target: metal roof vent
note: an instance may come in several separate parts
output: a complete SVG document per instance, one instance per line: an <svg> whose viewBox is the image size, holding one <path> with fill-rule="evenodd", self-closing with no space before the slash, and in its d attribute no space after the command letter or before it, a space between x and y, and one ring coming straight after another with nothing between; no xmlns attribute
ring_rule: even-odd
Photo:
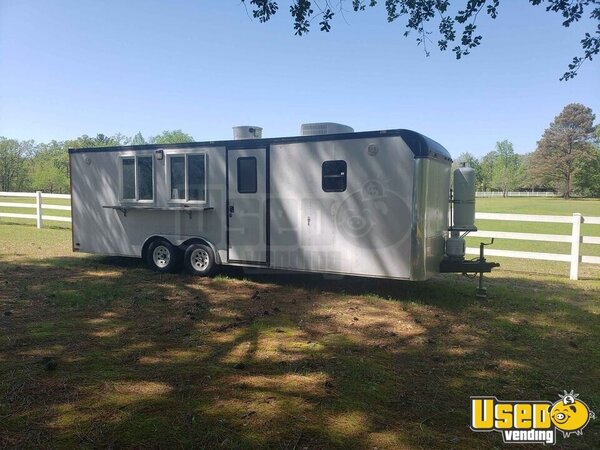
<svg viewBox="0 0 600 450"><path fill-rule="evenodd" d="M331 134L350 133L355 132L353 128L349 126L337 123L329 122L322 122L320 123L307 123L301 125L301 135L304 136L324 135Z"/></svg>
<svg viewBox="0 0 600 450"><path fill-rule="evenodd" d="M262 128L255 126L233 126L233 132L234 140L253 139L258 139L262 138Z"/></svg>

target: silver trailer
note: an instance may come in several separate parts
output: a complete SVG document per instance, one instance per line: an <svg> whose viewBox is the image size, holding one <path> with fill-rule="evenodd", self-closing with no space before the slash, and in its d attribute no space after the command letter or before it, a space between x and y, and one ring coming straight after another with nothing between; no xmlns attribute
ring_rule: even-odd
<svg viewBox="0 0 600 450"><path fill-rule="evenodd" d="M235 127L235 140L166 145L151 145L70 149L73 251L144 258L157 271L175 271L182 265L192 274L209 275L219 264L411 280L425 280L442 271L466 271L463 266L442 267L449 233L449 203L451 156L440 144L416 132L401 129L353 133L351 128L337 124L303 124L301 136L263 139L259 127ZM465 262L459 253L450 259Z"/></svg>

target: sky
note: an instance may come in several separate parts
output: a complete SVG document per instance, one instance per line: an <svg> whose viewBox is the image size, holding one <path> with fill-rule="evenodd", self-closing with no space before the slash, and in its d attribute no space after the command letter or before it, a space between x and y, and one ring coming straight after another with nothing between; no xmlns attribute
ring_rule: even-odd
<svg viewBox="0 0 600 450"><path fill-rule="evenodd" d="M263 137L299 135L301 123L327 121L344 123L359 131L405 128L420 132L443 144L455 158L464 151L480 156L494 149L496 141L509 139L518 153L532 152L546 127L567 103L578 102L592 108L600 120L600 58L584 64L575 80L559 82L573 56L580 54L580 38L595 26L588 19L565 30L559 16L523 1L502 0L498 19L478 18L483 44L458 62L451 52L438 52L434 43L430 44L431 55L427 58L413 35L404 38L403 20L388 24L383 3L358 15L350 11L335 20L331 33L320 32L316 21L308 36L294 36L288 2L280 1L280 12L266 25L250 18L240 0L129 0L0 0L0 136L44 142L100 133L133 135L139 131L147 137L165 130L182 129L199 141L231 139L233 125L254 125L264 127Z"/></svg>

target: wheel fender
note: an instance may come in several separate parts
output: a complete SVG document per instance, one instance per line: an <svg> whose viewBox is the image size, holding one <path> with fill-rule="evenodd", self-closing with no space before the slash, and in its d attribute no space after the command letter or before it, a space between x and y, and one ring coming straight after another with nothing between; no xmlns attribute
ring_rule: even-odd
<svg viewBox="0 0 600 450"><path fill-rule="evenodd" d="M203 238L199 237L194 237L186 240L179 245L182 250L189 245L194 244L201 244L209 246L211 249L215 258L215 262L219 265L221 265L221 262L219 254L216 248L213 243Z"/></svg>
<svg viewBox="0 0 600 450"><path fill-rule="evenodd" d="M162 236L158 235L155 235L148 237L144 242L141 248L141 252L140 257L145 260L149 245L156 240L160 239L165 240L174 245L170 240Z"/></svg>
<svg viewBox="0 0 600 450"><path fill-rule="evenodd" d="M215 262L220 265L222 263L218 252L214 244L208 240L200 236L184 236L162 235L152 235L145 240L142 246L141 258L145 258L146 252L150 244L157 239L162 239L166 240L176 247L183 251L187 246L193 243L197 243L206 245L210 247L215 257Z"/></svg>

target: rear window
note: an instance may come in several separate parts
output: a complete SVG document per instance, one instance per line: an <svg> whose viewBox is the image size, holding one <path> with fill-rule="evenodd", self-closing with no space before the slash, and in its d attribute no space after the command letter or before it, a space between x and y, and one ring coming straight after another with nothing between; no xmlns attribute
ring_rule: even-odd
<svg viewBox="0 0 600 450"><path fill-rule="evenodd" d="M332 160L323 162L322 167L322 189L326 192L345 192L347 185L347 165L345 160Z"/></svg>

